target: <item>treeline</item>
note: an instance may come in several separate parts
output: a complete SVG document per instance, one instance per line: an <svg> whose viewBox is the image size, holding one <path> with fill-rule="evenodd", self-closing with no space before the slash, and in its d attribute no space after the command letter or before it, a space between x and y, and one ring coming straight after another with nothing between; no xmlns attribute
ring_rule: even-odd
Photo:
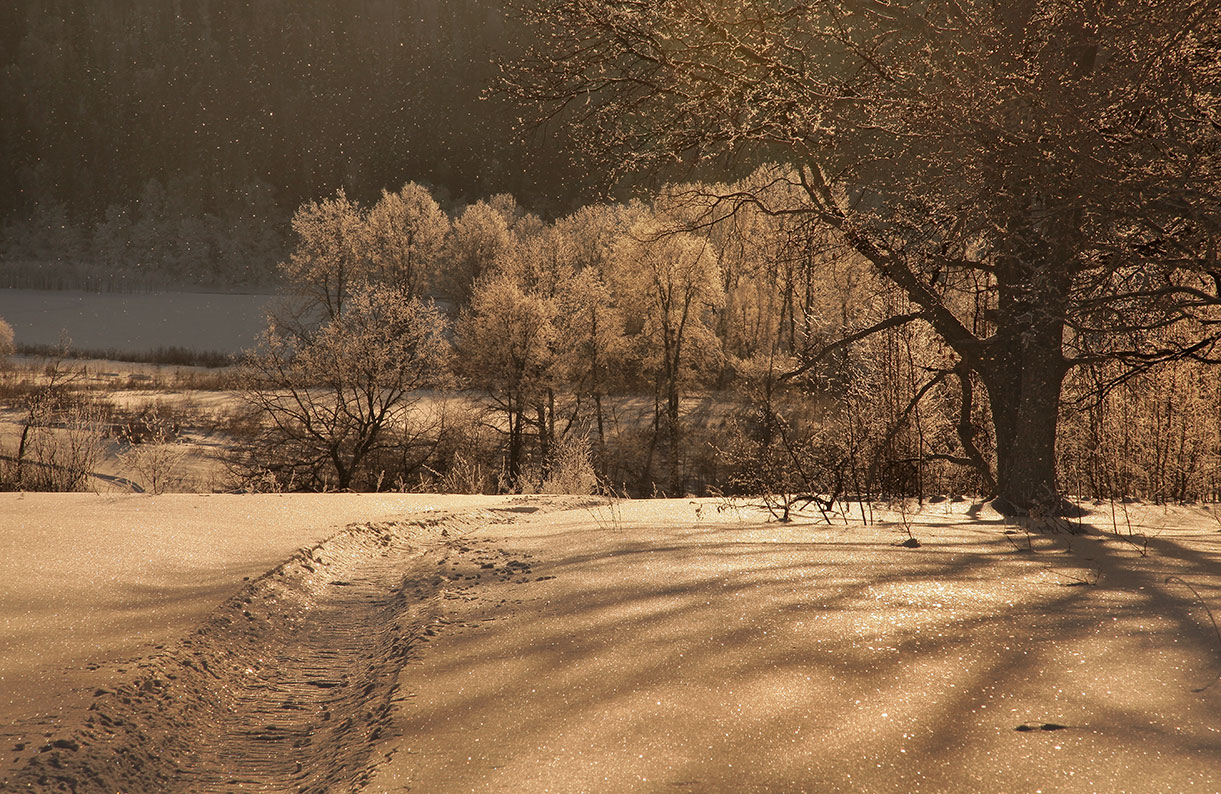
<svg viewBox="0 0 1221 794"><path fill-rule="evenodd" d="M284 226L300 202L345 186L353 196L373 200L381 188L400 184L407 174L447 188L457 198L510 190L538 207L571 201L589 177L573 178L560 135L541 147L516 143L511 128L518 114L502 99L481 97L496 72L494 58L515 53L525 35L506 20L500 0L409 0L393 3L265 0L168 3L145 0L102 0L93 3L17 0L0 11L0 144L7 166L0 170L0 221L6 261L104 259L108 267L117 262L211 281L267 264L275 237L252 229ZM237 240L244 250L227 247L226 240Z"/></svg>
<svg viewBox="0 0 1221 794"><path fill-rule="evenodd" d="M230 195L225 206L216 212L206 210L175 183L168 188L155 178L148 181L131 204L109 204L100 220L70 214L66 206L57 202L39 204L31 215L7 220L0 230L0 288L61 289L128 292L189 287L269 287L276 283L275 265L286 254L287 222L271 188L263 183L246 184Z"/></svg>
<svg viewBox="0 0 1221 794"><path fill-rule="evenodd" d="M601 488L634 495L728 493L769 494L779 512L814 497L989 493L995 486L994 436L983 390L923 322L885 324L913 310L831 231L807 214L784 211L802 200L788 170L767 166L739 185L683 185L666 188L649 202L591 205L549 223L524 210L507 194L479 201L450 217L424 187L411 183L366 205L340 194L301 206L293 220L294 249L280 270L296 296L274 319L260 352L245 359L239 376L251 419L235 470L250 487L520 491ZM1221 387L1203 364L1180 362L1110 380L1106 371L1086 371L1070 385L1062 417L1061 478L1067 492L1093 498L1215 499L1221 496ZM985 292L962 289L954 310L986 335L991 315ZM734 204L724 196L766 196L766 204Z"/></svg>

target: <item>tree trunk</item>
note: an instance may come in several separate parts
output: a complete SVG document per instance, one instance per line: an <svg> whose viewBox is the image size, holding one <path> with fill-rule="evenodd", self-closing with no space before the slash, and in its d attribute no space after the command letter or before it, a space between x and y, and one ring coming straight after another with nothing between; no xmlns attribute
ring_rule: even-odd
<svg viewBox="0 0 1221 794"><path fill-rule="evenodd" d="M676 373L669 381L667 385L667 404L665 421L666 425L665 429L669 460L669 482L670 496L683 496L683 486L679 464L680 451L679 394Z"/></svg>
<svg viewBox="0 0 1221 794"><path fill-rule="evenodd" d="M997 494L993 504L1000 512L1017 515L1060 515L1066 505L1060 496L1056 474L1056 443L1062 386L1069 367L1063 348L1067 304L1075 268L1075 253L1064 241L1072 239L1073 218L1061 217L1050 220L1035 210L1043 205L1036 195L1023 199L1007 225L1008 239L998 259L995 272L997 283L994 333L972 363L988 392L996 438ZM1007 186L1015 196L1024 196L1024 185Z"/></svg>
<svg viewBox="0 0 1221 794"><path fill-rule="evenodd" d="M990 400L996 437L997 477L995 506L1003 513L1025 515L1035 512L1058 514L1062 508L1056 477L1056 439L1061 391L1067 367L1061 351L1059 322L1049 322L1040 327L1030 327L994 352L979 370Z"/></svg>
<svg viewBox="0 0 1221 794"><path fill-rule="evenodd" d="M551 439L547 417L546 404L540 400L535 408L536 412L540 470L544 475L549 472L551 463Z"/></svg>
<svg viewBox="0 0 1221 794"><path fill-rule="evenodd" d="M662 415L661 402L661 380L656 380L654 384L654 413L652 431L648 436L649 440L639 480L638 493L643 496L653 495L656 490L656 483L652 481L652 467L661 430Z"/></svg>
<svg viewBox="0 0 1221 794"><path fill-rule="evenodd" d="M522 441L522 428L524 408L521 404L521 400L510 397L508 402L509 440L509 446L507 468L507 474L510 485L515 487L519 481Z"/></svg>
<svg viewBox="0 0 1221 794"><path fill-rule="evenodd" d="M605 443L604 416L602 402L602 396L600 392L594 390L593 394L596 410L596 419L598 439L599 451L601 452Z"/></svg>
<svg viewBox="0 0 1221 794"><path fill-rule="evenodd" d="M334 447L331 451L331 459L336 472L336 490L340 491L344 491L349 489L352 477L352 469L345 465L339 452Z"/></svg>
<svg viewBox="0 0 1221 794"><path fill-rule="evenodd" d="M15 480L17 489L24 489L24 466L28 439L33 419L27 419L22 428L17 453Z"/></svg>
<svg viewBox="0 0 1221 794"><path fill-rule="evenodd" d="M959 380L961 400L959 417L956 427L957 436L966 456L979 475L987 495L995 497L997 489L995 475L990 465L976 445L976 428L973 421L974 388L969 370L961 364L956 372Z"/></svg>
<svg viewBox="0 0 1221 794"><path fill-rule="evenodd" d="M547 388L547 437L549 446L553 445L556 439L555 428L555 396L553 388Z"/></svg>

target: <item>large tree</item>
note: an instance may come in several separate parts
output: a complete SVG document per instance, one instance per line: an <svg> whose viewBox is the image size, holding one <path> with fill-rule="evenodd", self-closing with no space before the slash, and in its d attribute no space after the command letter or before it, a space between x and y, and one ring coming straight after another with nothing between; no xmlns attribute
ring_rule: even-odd
<svg viewBox="0 0 1221 794"><path fill-rule="evenodd" d="M759 191L726 192L721 200L777 212L809 214L832 227L910 300L915 310L900 319L929 323L987 392L995 428L998 506L1019 512L1059 505L1054 452L1061 387L1072 366L1110 359L1139 370L1176 356L1210 357L1217 351L1220 275L1216 239L1221 227L1218 173L1221 132L1221 5L1215 0L637 0L535 0L525 11L542 32L541 45L509 71L510 90L537 103L543 117L566 116L582 125L591 151L612 155L616 164L651 169L695 166L721 156L729 162L787 161L795 167L774 172L801 189L801 206L769 207ZM1160 333L1173 324L1188 329L1187 342L1162 343L1184 335Z"/></svg>

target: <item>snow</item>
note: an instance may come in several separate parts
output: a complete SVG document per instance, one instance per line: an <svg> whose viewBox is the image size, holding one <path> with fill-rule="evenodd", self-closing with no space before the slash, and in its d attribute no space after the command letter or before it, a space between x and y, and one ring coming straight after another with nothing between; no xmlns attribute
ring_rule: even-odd
<svg viewBox="0 0 1221 794"><path fill-rule="evenodd" d="M819 791L1219 791L1221 641L1203 605L1221 605L1221 515L1215 507L1096 506L1068 532L1031 534L979 505L946 502L897 512L876 508L875 521L768 523L761 509L716 499L619 502L571 497L303 496L129 496L5 494L0 497L0 606L5 628L0 667L10 691L0 721L20 716L12 730L74 736L90 686L115 687L133 666L184 672L161 659L208 615L247 616L271 643L284 621L309 623L311 609L280 611L294 593L403 592L414 641L397 672L398 691L385 723L357 719L351 733L370 764L367 791ZM282 566L267 584L243 582L277 565L294 547L316 543L346 522L427 517L430 508L466 516L444 533L405 528L381 553L326 549L331 572ZM236 653L220 626L213 619L190 652ZM249 698L271 689L254 659ZM99 714L145 710L138 700L130 706L111 699ZM321 757L354 757L328 737ZM241 613L219 605L237 592L248 593ZM401 541L417 550L391 571ZM900 548L905 523L922 545Z"/></svg>
<svg viewBox="0 0 1221 794"><path fill-rule="evenodd" d="M433 497L363 494L160 495L0 493L0 718L0 726L35 712L51 711L81 699L92 679L87 668L138 659L158 646L175 641L253 578L275 566L299 548L319 542L351 523L391 520L433 512L441 505L478 503L478 497Z"/></svg>
<svg viewBox="0 0 1221 794"><path fill-rule="evenodd" d="M1163 582L1172 573L1192 582L1212 604L1221 602L1221 537L1208 511L1143 509L1132 530L1156 532L1147 558L1128 542L1098 533L1033 539L1034 552L1016 552L998 515L946 504L909 519L922 547L899 549L901 515L883 513L881 526L770 525L703 500L627 503L617 516L572 510L488 532L495 547L533 558L533 573L557 578L491 591L464 605L467 629L441 637L401 679L415 695L404 709L399 755L380 769L368 792L391 792L409 781L428 791L820 791L1215 791L1221 784L1220 684L1196 693L1220 671L1221 647L1205 612L1187 589ZM1097 586L1073 585L1098 572Z"/></svg>

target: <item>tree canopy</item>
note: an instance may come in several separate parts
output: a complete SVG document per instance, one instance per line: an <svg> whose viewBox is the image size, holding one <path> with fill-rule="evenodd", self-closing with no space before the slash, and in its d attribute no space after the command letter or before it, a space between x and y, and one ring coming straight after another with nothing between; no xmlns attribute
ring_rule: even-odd
<svg viewBox="0 0 1221 794"><path fill-rule="evenodd" d="M770 159L794 164L774 171L774 180L792 183L800 200L773 206L762 189L728 189L700 197L709 215L748 204L769 213L809 215L830 227L911 303L912 311L897 319L928 323L988 394L997 443L997 495L1004 508L1025 511L1057 505L1055 429L1063 380L1072 367L1106 361L1123 363L1128 373L1177 357L1214 358L1221 329L1216 237L1221 230L1221 9L1217 2L1036 0L1001 3L985 0L716 0L553 0L526 4L525 15L539 29L540 44L507 71L506 86L516 97L536 103L540 120L559 116L576 123L587 146L629 169L667 169L714 160L745 164Z"/></svg>

